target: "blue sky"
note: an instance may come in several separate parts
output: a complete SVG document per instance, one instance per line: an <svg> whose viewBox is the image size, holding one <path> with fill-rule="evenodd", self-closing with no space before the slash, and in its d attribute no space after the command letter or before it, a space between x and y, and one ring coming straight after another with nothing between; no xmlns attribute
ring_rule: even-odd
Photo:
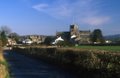
<svg viewBox="0 0 120 78"><path fill-rule="evenodd" d="M48 35L55 35L56 31L69 31L69 25L74 23L78 25L80 30L88 30L101 29L104 35L119 34L120 34L120 0L0 0L0 26L8 26L12 31L17 33L21 35L33 34Z"/></svg>

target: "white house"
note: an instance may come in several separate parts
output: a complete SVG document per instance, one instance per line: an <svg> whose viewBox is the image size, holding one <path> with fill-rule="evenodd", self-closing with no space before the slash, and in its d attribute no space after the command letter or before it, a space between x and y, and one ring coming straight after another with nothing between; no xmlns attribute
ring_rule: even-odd
<svg viewBox="0 0 120 78"><path fill-rule="evenodd" d="M64 41L65 40L60 37L62 36L58 37L59 38L55 39L54 43L53 41L52 44L56 44L60 41Z"/></svg>
<svg viewBox="0 0 120 78"><path fill-rule="evenodd" d="M25 39L25 40L21 42L24 44L32 44L33 42L29 39Z"/></svg>

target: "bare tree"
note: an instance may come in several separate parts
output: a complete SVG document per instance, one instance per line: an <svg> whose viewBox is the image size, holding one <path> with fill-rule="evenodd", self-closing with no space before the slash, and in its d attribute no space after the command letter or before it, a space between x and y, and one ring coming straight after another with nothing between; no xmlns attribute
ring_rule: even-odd
<svg viewBox="0 0 120 78"><path fill-rule="evenodd" d="M8 35L12 32L11 29L7 26L1 26L0 31L3 32L4 31L6 35Z"/></svg>

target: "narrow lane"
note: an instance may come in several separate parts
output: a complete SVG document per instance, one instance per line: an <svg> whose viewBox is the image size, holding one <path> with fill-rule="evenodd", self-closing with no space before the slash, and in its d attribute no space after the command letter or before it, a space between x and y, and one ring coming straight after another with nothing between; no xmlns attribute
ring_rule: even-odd
<svg viewBox="0 0 120 78"><path fill-rule="evenodd" d="M67 72L63 70L56 67L54 67L48 64L41 61L37 61L28 57L26 57L22 55L18 54L14 52L5 52L4 55L6 59L10 66L10 72L11 78L78 78L76 77L70 73Z"/></svg>

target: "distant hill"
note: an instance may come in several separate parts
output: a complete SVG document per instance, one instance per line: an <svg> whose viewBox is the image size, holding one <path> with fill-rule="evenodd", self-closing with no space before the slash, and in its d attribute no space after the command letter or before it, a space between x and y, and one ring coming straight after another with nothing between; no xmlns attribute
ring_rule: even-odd
<svg viewBox="0 0 120 78"><path fill-rule="evenodd" d="M120 34L114 34L116 35L112 35L104 36L105 39L115 41L120 41Z"/></svg>

